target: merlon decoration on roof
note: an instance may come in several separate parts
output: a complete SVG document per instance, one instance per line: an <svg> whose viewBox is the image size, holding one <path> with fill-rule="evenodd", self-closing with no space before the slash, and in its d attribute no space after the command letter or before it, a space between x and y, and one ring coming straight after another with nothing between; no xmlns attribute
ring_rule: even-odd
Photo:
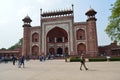
<svg viewBox="0 0 120 80"><path fill-rule="evenodd" d="M73 10L69 9L70 10L62 10L50 12L44 12L40 15L43 17L58 16L63 15L69 15L73 14Z"/></svg>

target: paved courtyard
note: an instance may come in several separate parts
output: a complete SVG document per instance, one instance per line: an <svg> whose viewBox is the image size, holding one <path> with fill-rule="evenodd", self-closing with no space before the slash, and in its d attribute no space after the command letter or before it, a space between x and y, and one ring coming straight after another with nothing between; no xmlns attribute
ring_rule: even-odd
<svg viewBox="0 0 120 80"><path fill-rule="evenodd" d="M7 63L8 64L2 63L0 63L0 80L120 80L120 62L88 62L86 63L89 69L88 71L84 70L81 71L79 70L80 64L79 62L66 62L63 60L48 60L44 62L41 62L37 60L30 60L32 61L25 62L25 68L18 68L17 65L13 66L11 62Z"/></svg>

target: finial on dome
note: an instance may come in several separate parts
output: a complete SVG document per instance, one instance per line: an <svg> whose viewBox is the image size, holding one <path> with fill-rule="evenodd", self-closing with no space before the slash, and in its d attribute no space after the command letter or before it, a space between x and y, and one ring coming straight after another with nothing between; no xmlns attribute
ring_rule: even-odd
<svg viewBox="0 0 120 80"><path fill-rule="evenodd" d="M74 5L72 3L72 10L74 10Z"/></svg>
<svg viewBox="0 0 120 80"><path fill-rule="evenodd" d="M91 9L91 4L90 7Z"/></svg>
<svg viewBox="0 0 120 80"><path fill-rule="evenodd" d="M42 9L41 7L40 12L42 15Z"/></svg>

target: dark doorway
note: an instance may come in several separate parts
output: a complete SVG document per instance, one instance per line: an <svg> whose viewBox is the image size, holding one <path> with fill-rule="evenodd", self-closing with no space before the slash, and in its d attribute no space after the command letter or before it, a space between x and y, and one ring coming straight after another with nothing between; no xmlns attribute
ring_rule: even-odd
<svg viewBox="0 0 120 80"><path fill-rule="evenodd" d="M62 55L63 51L62 48L58 48L57 50L57 54Z"/></svg>

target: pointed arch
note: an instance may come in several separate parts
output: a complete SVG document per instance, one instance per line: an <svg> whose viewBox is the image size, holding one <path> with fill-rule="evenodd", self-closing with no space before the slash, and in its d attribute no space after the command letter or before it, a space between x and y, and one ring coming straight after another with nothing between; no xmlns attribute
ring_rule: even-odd
<svg viewBox="0 0 120 80"><path fill-rule="evenodd" d="M35 45L32 47L32 55L37 56L39 53L39 47Z"/></svg>
<svg viewBox="0 0 120 80"><path fill-rule="evenodd" d="M55 53L55 49L54 48L50 48L49 51L50 54L54 54Z"/></svg>
<svg viewBox="0 0 120 80"><path fill-rule="evenodd" d="M81 53L86 53L86 45L82 43L81 43L77 45L77 52L80 56Z"/></svg>
<svg viewBox="0 0 120 80"><path fill-rule="evenodd" d="M76 33L77 40L85 40L85 30L81 29L80 29L78 30L77 31L77 35Z"/></svg>
<svg viewBox="0 0 120 80"><path fill-rule="evenodd" d="M32 42L38 42L39 40L39 34L37 33L33 33L32 36Z"/></svg>

